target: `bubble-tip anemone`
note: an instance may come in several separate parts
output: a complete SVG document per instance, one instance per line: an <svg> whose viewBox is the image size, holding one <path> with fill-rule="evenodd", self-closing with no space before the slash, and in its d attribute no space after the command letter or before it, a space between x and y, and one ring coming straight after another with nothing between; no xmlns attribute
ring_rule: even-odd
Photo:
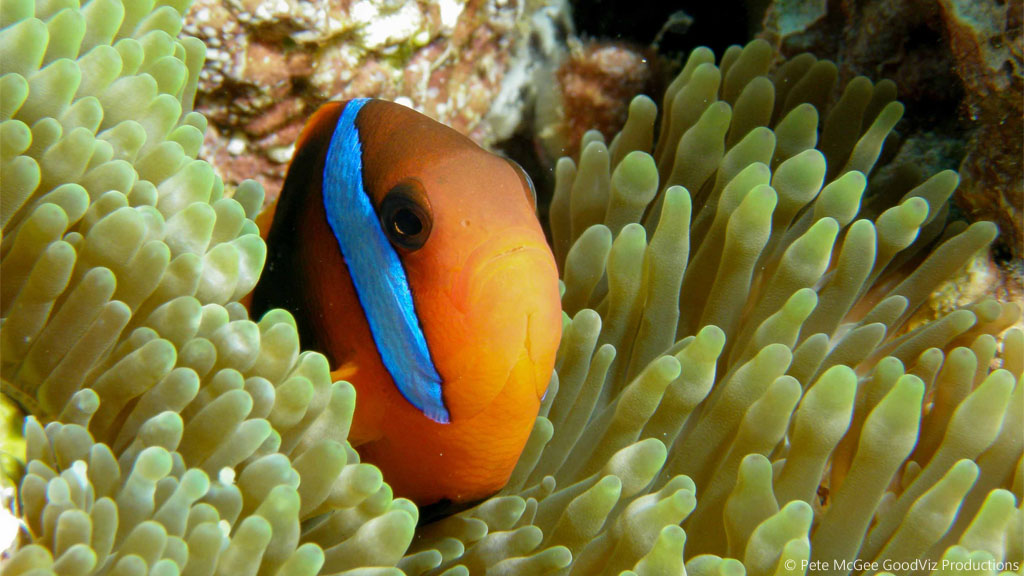
<svg viewBox="0 0 1024 576"><path fill-rule="evenodd" d="M1021 561L1024 333L1013 328L999 345L994 337L1019 319L1017 305L986 300L909 331L902 328L938 282L956 271L995 237L992 224L946 224L946 201L958 183L954 172L941 172L907 191L893 178L866 180L901 112L892 83L855 78L829 107L836 69L805 54L771 69L772 52L763 41L729 49L717 64L709 50L696 49L667 92L655 145L656 105L644 96L632 102L628 124L609 146L590 133L578 162L559 161L550 225L565 284L566 328L553 381L527 448L506 489L477 507L416 530L417 509L392 493L375 468L361 463L345 440L355 400L351 385L331 382L323 356L301 351L291 317L273 311L254 324L237 302L254 284L266 252L251 220L262 203L262 189L248 182L228 194L208 163L196 159L206 121L190 109L204 49L199 41L178 37L185 4L92 0L84 5L11 0L0 10L0 136L3 389L31 412L25 423L26 467L20 490L25 531L3 574L543 574L803 574L806 560L884 560Z"/></svg>

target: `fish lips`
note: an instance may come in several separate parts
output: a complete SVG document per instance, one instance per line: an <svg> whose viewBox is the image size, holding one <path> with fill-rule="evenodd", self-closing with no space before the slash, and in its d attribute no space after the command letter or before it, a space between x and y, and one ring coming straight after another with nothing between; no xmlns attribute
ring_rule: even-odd
<svg viewBox="0 0 1024 576"><path fill-rule="evenodd" d="M455 279L451 294L452 303L461 317L459 329L447 332L445 340L451 347L437 364L444 381L442 388L445 402L453 419L471 418L481 412L501 393L511 394L515 402L538 405L547 388L561 334L561 315L557 271L551 251L546 245L506 237L497 239L474 251Z"/></svg>

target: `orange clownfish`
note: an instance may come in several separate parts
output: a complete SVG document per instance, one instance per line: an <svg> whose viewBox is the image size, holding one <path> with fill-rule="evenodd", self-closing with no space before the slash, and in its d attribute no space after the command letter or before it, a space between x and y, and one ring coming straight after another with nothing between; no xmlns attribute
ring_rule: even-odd
<svg viewBox="0 0 1024 576"><path fill-rule="evenodd" d="M396 494L422 504L465 504L491 495L505 485L530 433L551 375L562 326L556 265L537 219L532 183L518 165L485 151L463 135L404 106L380 100L359 99L325 104L311 118L299 138L279 201L263 220L273 219L267 235L268 263L253 295L252 312L257 316L276 306L292 312L303 342L327 355L334 377L352 382L358 396L349 440L365 461L378 466Z"/></svg>

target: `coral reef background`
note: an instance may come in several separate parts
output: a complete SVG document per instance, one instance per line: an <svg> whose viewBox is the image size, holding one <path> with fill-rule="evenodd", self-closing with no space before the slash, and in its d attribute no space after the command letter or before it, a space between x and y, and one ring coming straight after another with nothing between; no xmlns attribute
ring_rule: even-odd
<svg viewBox="0 0 1024 576"><path fill-rule="evenodd" d="M555 161L548 223L564 282L565 333L554 378L527 448L506 490L473 509L418 529L416 506L394 495L375 468L361 463L345 439L356 399L350 384L330 382L324 356L301 349L291 317L275 311L254 322L237 302L254 284L266 253L252 220L264 201L263 187L253 181L228 183L199 155L209 124L191 109L207 47L182 31L186 2L91 0L85 4L12 0L0 12L0 225L0 344L3 391L27 410L18 503L23 529L4 561L3 574L683 574L803 574L808 560L949 561L930 573L992 573L1021 570L1024 537L1024 337L1017 303L980 297L929 322L914 317L942 280L971 265L996 237L996 225L950 218L949 201L962 180L954 171L905 170L897 127L905 112L892 81L857 76L841 81L841 66L803 53L781 61L774 45L762 39L716 53L695 48L659 99L634 98L622 129L585 132L575 145L564 121L537 145L581 152ZM546 15L548 37L516 32L524 50L566 34L561 12L523 7L524 16ZM565 78L556 67L538 66L525 77ZM548 93L548 110L556 120L572 113ZM806 31L834 20L827 12L805 17Z"/></svg>

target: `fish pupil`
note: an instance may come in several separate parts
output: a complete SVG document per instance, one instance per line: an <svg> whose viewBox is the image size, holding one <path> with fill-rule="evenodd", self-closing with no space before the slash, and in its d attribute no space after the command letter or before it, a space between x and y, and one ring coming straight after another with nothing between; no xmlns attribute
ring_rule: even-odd
<svg viewBox="0 0 1024 576"><path fill-rule="evenodd" d="M412 237L421 233L423 229L423 223L413 211L408 209L400 209L395 214L393 218L393 229L398 235L406 237Z"/></svg>
<svg viewBox="0 0 1024 576"><path fill-rule="evenodd" d="M385 196L379 205L380 225L393 244L405 250L412 251L419 249L426 243L432 229L432 216L429 202L421 184L416 179L407 179L397 183Z"/></svg>

